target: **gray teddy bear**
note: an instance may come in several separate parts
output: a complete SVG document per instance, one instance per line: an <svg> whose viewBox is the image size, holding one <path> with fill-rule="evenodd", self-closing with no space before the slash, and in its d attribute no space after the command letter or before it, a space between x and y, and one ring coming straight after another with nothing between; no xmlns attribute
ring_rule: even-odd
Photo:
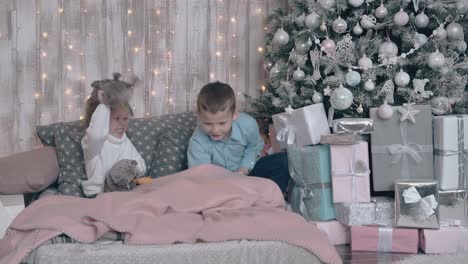
<svg viewBox="0 0 468 264"><path fill-rule="evenodd" d="M105 192L122 191L129 191L133 189L137 184L134 180L138 178L137 162L135 160L123 159L115 163L110 170L107 176L105 182Z"/></svg>

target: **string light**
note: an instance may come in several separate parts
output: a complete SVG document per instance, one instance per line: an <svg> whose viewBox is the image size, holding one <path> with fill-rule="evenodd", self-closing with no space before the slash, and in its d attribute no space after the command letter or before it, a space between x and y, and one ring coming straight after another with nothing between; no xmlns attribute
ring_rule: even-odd
<svg viewBox="0 0 468 264"><path fill-rule="evenodd" d="M35 97L36 99L40 97L40 94L36 92L35 95Z"/></svg>
<svg viewBox="0 0 468 264"><path fill-rule="evenodd" d="M223 54L219 51L218 51L214 54L219 57L220 56Z"/></svg>
<svg viewBox="0 0 468 264"><path fill-rule="evenodd" d="M264 51L263 47L259 46L257 50L258 50L258 52L262 53Z"/></svg>
<svg viewBox="0 0 468 264"><path fill-rule="evenodd" d="M234 23L236 22L236 18L235 17L231 17L231 22Z"/></svg>
<svg viewBox="0 0 468 264"><path fill-rule="evenodd" d="M266 91L266 86L265 85L261 85L261 91L264 92Z"/></svg>
<svg viewBox="0 0 468 264"><path fill-rule="evenodd" d="M59 13L63 13L64 9L63 11L63 8L59 8L59 11L58 9Z"/></svg>
<svg viewBox="0 0 468 264"><path fill-rule="evenodd" d="M160 9L157 9L156 12L157 15L160 15Z"/></svg>
<svg viewBox="0 0 468 264"><path fill-rule="evenodd" d="M158 76L160 73L161 72L157 69L156 69L153 71L154 75Z"/></svg>
<svg viewBox="0 0 468 264"><path fill-rule="evenodd" d="M211 80L212 79L216 78L215 77L215 76L212 72L210 75Z"/></svg>
<svg viewBox="0 0 468 264"><path fill-rule="evenodd" d="M83 114L82 116L81 114L79 117L80 120L83 120L84 118Z"/></svg>
<svg viewBox="0 0 468 264"><path fill-rule="evenodd" d="M156 91L154 90L152 90L151 93L152 96L156 96Z"/></svg>
<svg viewBox="0 0 468 264"><path fill-rule="evenodd" d="M234 34L232 34L232 37L236 37L237 36L234 32Z"/></svg>
<svg viewBox="0 0 468 264"><path fill-rule="evenodd" d="M128 30L128 36L132 36L132 31L130 30Z"/></svg>
<svg viewBox="0 0 468 264"><path fill-rule="evenodd" d="M219 16L218 17L219 20L223 20L224 17L221 15Z"/></svg>
<svg viewBox="0 0 468 264"><path fill-rule="evenodd" d="M47 79L47 74L45 73L44 72L41 76L41 77L43 80Z"/></svg>
<svg viewBox="0 0 468 264"><path fill-rule="evenodd" d="M134 47L134 52L137 53L138 53L140 49L138 47Z"/></svg>
<svg viewBox="0 0 468 264"><path fill-rule="evenodd" d="M70 95L71 93L71 89L66 89L65 92L66 95Z"/></svg>
<svg viewBox="0 0 468 264"><path fill-rule="evenodd" d="M151 54L151 50L148 50L147 53L150 54Z"/></svg>
<svg viewBox="0 0 468 264"><path fill-rule="evenodd" d="M132 9L128 9L127 12L128 15L132 15L133 14L133 10Z"/></svg>
<svg viewBox="0 0 468 264"><path fill-rule="evenodd" d="M48 33L46 32L42 32L42 36L43 38L47 38L48 37Z"/></svg>
<svg viewBox="0 0 468 264"><path fill-rule="evenodd" d="M42 57L47 57L47 52L43 51L41 54Z"/></svg>
<svg viewBox="0 0 468 264"><path fill-rule="evenodd" d="M67 70L71 71L72 70L72 66L68 64L66 66Z"/></svg>
<svg viewBox="0 0 468 264"><path fill-rule="evenodd" d="M68 47L69 49L73 49L73 45L70 44Z"/></svg>

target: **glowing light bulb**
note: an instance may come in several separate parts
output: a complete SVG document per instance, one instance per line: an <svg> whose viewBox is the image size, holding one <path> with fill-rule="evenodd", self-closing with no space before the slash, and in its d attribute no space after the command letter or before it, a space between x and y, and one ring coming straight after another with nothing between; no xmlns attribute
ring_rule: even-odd
<svg viewBox="0 0 468 264"><path fill-rule="evenodd" d="M160 9L157 9L156 12L157 15L160 15L161 11L160 13Z"/></svg>
<svg viewBox="0 0 468 264"><path fill-rule="evenodd" d="M63 11L63 8L59 8L59 11L58 9L59 13L63 13L64 9Z"/></svg>
<svg viewBox="0 0 468 264"><path fill-rule="evenodd" d="M218 51L214 54L219 57L220 56L223 54L219 51Z"/></svg>
<svg viewBox="0 0 468 264"><path fill-rule="evenodd" d="M41 54L42 57L46 57L47 56L47 52L43 51Z"/></svg>
<svg viewBox="0 0 468 264"><path fill-rule="evenodd" d="M160 74L160 71L157 69L156 68L153 72L155 76L156 74L156 76Z"/></svg>
<svg viewBox="0 0 468 264"><path fill-rule="evenodd" d="M133 10L132 9L128 9L127 12L128 16L129 15L133 14Z"/></svg>
<svg viewBox="0 0 468 264"><path fill-rule="evenodd" d="M66 66L67 70L70 70L68 71L72 70L72 66L68 64Z"/></svg>
<svg viewBox="0 0 468 264"><path fill-rule="evenodd" d="M231 17L231 22L234 23L236 22L236 18L235 17Z"/></svg>
<svg viewBox="0 0 468 264"><path fill-rule="evenodd" d="M42 32L42 36L43 38L47 38L48 37L48 33L46 32Z"/></svg>
<svg viewBox="0 0 468 264"><path fill-rule="evenodd" d="M211 80L212 79L216 78L215 77L215 76L212 72L210 75Z"/></svg>
<svg viewBox="0 0 468 264"><path fill-rule="evenodd" d="M258 47L257 51L258 49L258 52L262 53L264 51L263 47Z"/></svg>
<svg viewBox="0 0 468 264"><path fill-rule="evenodd" d="M154 96L156 96L156 91L154 89L152 92L151 90L151 95Z"/></svg>
<svg viewBox="0 0 468 264"><path fill-rule="evenodd" d="M47 74L45 73L43 73L41 77L43 80L47 79Z"/></svg>
<svg viewBox="0 0 468 264"><path fill-rule="evenodd" d="M73 45L70 44L68 47L69 49L73 49Z"/></svg>
<svg viewBox="0 0 468 264"><path fill-rule="evenodd" d="M81 114L79 117L80 120L83 120L84 118L83 114L82 116Z"/></svg>
<svg viewBox="0 0 468 264"><path fill-rule="evenodd" d="M265 85L261 85L261 90L263 93L266 89L266 86Z"/></svg>
<svg viewBox="0 0 468 264"><path fill-rule="evenodd" d="M132 35L132 31L130 30L129 29L127 33L129 37L130 36Z"/></svg>
<svg viewBox="0 0 468 264"><path fill-rule="evenodd" d="M39 93L35 93L35 98L39 98L40 96L40 94Z"/></svg>

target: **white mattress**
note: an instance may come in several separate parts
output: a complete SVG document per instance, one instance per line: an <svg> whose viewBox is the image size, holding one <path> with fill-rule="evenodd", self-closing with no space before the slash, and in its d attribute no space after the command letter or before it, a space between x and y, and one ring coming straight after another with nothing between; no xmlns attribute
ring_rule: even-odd
<svg viewBox="0 0 468 264"><path fill-rule="evenodd" d="M31 253L24 263L31 264L113 264L117 263L128 264L220 264L237 264L241 263L256 264L278 264L282 263L295 264L312 264L321 263L316 256L304 249L287 243L270 241L250 241L242 240L240 241L231 241L215 243L180 244L171 245L147 246L138 246L124 245L120 243L114 242L106 244L76 244L72 243L43 245Z"/></svg>

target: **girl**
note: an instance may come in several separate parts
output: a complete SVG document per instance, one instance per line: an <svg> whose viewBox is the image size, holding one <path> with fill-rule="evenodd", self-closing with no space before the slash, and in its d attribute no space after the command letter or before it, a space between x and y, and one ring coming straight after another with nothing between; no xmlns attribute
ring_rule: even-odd
<svg viewBox="0 0 468 264"><path fill-rule="evenodd" d="M133 174L139 177L145 173L146 169L145 162L126 135L129 118L132 114L128 101L115 101L111 103L107 100L112 92L121 90L132 86L131 84L118 80L121 74L114 74L114 79L110 80L96 81L92 83L93 91L91 96L88 100L85 121L88 126L86 133L81 142L84 155L87 179L82 182L83 190L86 196L93 197L104 190L106 179L112 167L118 162L122 160L131 160L136 162L135 166L129 169L134 170ZM149 178L140 178L141 182L146 182Z"/></svg>

